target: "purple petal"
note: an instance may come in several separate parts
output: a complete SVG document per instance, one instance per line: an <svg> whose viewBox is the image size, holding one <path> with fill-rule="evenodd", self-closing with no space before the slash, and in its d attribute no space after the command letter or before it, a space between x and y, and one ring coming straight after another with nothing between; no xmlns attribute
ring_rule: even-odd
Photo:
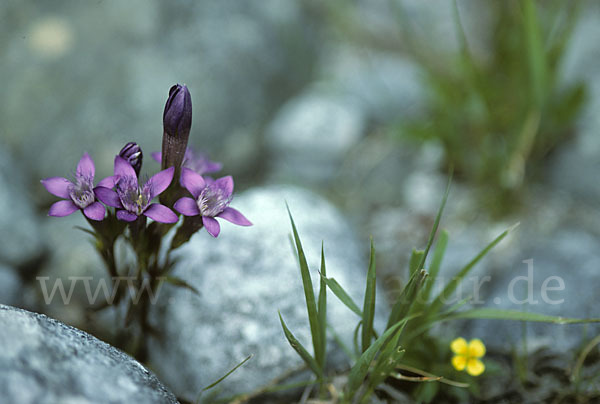
<svg viewBox="0 0 600 404"><path fill-rule="evenodd" d="M120 220L124 221L131 222L135 221L138 217L138 216L132 213L125 210L118 210L116 213L117 218Z"/></svg>
<svg viewBox="0 0 600 404"><path fill-rule="evenodd" d="M183 167L180 180L181 185L187 189L195 198L197 198L206 185L204 180L201 175L190 169Z"/></svg>
<svg viewBox="0 0 600 404"><path fill-rule="evenodd" d="M174 205L174 209L180 213L186 216L196 216L200 214L200 212L197 205L196 200L188 197L183 197L176 201Z"/></svg>
<svg viewBox="0 0 600 404"><path fill-rule="evenodd" d="M83 212L86 217L92 220L99 221L103 220L105 216L105 207L99 202L95 202L85 208L84 208Z"/></svg>
<svg viewBox="0 0 600 404"><path fill-rule="evenodd" d="M95 172L95 167L93 161L87 152L82 155L82 157L78 163L76 171L76 175L88 178L94 178Z"/></svg>
<svg viewBox="0 0 600 404"><path fill-rule="evenodd" d="M149 184L151 184L151 190L150 199L152 199L167 189L171 182L173 178L175 167L170 167L166 169L159 172L151 177L148 181Z"/></svg>
<svg viewBox="0 0 600 404"><path fill-rule="evenodd" d="M251 226L252 224L245 216L235 209L228 206L225 210L216 216L226 220L234 224L242 226Z"/></svg>
<svg viewBox="0 0 600 404"><path fill-rule="evenodd" d="M219 235L220 231L220 226L217 220L211 217L203 216L202 217L203 225L207 230L209 234L216 238Z"/></svg>
<svg viewBox="0 0 600 404"><path fill-rule="evenodd" d="M160 204L154 203L149 206L143 213L146 216L158 222L165 223L175 223L178 221L178 217L172 210L165 206Z"/></svg>
<svg viewBox="0 0 600 404"><path fill-rule="evenodd" d="M94 190L97 199L98 199L105 204L112 207L119 208L123 208L119 197L117 193L111 189L101 186L97 186Z"/></svg>
<svg viewBox="0 0 600 404"><path fill-rule="evenodd" d="M162 153L160 152L153 152L152 151L151 156L156 162L161 163L162 159Z"/></svg>
<svg viewBox="0 0 600 404"><path fill-rule="evenodd" d="M119 176L114 175L105 178L100 181L97 185L103 187L109 188L110 189L114 188Z"/></svg>
<svg viewBox="0 0 600 404"><path fill-rule="evenodd" d="M227 194L229 197L233 192L234 184L233 179L231 176L228 176L217 179L215 182L215 186L219 187L219 188L224 190Z"/></svg>
<svg viewBox="0 0 600 404"><path fill-rule="evenodd" d="M62 198L68 199L70 198L68 189L70 185L73 185L70 181L65 178L61 177L52 177L40 181L49 193Z"/></svg>
<svg viewBox="0 0 600 404"><path fill-rule="evenodd" d="M62 200L54 203L50 208L48 214L49 216L62 217L67 216L73 213L79 209L71 200Z"/></svg>
<svg viewBox="0 0 600 404"><path fill-rule="evenodd" d="M130 177L137 178L137 175L134 169L128 161L117 155L114 162L114 175L122 177Z"/></svg>
<svg viewBox="0 0 600 404"><path fill-rule="evenodd" d="M217 172L221 170L223 166L222 163L217 162L207 161L205 171L206 173L210 173Z"/></svg>

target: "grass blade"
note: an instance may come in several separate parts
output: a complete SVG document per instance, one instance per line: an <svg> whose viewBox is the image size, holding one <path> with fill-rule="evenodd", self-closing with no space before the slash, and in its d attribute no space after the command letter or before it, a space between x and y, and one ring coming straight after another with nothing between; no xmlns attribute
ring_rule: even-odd
<svg viewBox="0 0 600 404"><path fill-rule="evenodd" d="M413 248L409 262L409 273L411 277L419 268L420 270L419 265L421 262L424 255L424 251L422 250L417 250Z"/></svg>
<svg viewBox="0 0 600 404"><path fill-rule="evenodd" d="M164 280L168 283L169 283L177 287L181 287L189 290L199 296L201 295L197 288L196 288L188 283L182 279L174 276L167 276Z"/></svg>
<svg viewBox="0 0 600 404"><path fill-rule="evenodd" d="M323 243L322 242L320 274L322 274L320 281L320 287L318 301L318 316L320 333L321 343L321 351L322 355L320 359L319 366L324 369L326 358L327 328L327 286L325 282L326 272L326 268Z"/></svg>
<svg viewBox="0 0 600 404"><path fill-rule="evenodd" d="M439 209L431 231L429 237L428 242L418 266L419 269L423 269L425 264L426 259L434 239L447 201L449 193L452 180L453 172L451 168L449 175L447 186Z"/></svg>
<svg viewBox="0 0 600 404"><path fill-rule="evenodd" d="M486 254L509 234L513 230L519 225L519 222L502 233L482 250L478 255L474 258L464 267L460 271L454 278L450 280L444 289L436 298L432 303L428 311L430 315L435 315L439 310L442 307L444 298L453 293L463 279L471 270Z"/></svg>
<svg viewBox="0 0 600 404"><path fill-rule="evenodd" d="M202 388L202 392L206 391L216 386L239 368L242 366L249 360L254 356L250 355L247 357L241 362L234 367L223 376L216 381L206 387Z"/></svg>
<svg viewBox="0 0 600 404"><path fill-rule="evenodd" d="M428 283L424 286L422 294L422 302L427 302L430 296L431 290L434 284L440 269L441 265L447 246L448 241L449 239L448 232L443 229L438 238L431 263L428 269L429 277Z"/></svg>
<svg viewBox="0 0 600 404"><path fill-rule="evenodd" d="M600 323L600 318L590 318L586 319L568 318L557 316L553 316L529 312L524 312L516 310L509 310L490 308L479 308L453 314L445 318L443 321L458 319L482 319L507 320L550 323L563 325L566 324L593 323Z"/></svg>
<svg viewBox="0 0 600 404"><path fill-rule="evenodd" d="M536 8L533 0L525 0L523 3L523 27L526 40L528 60L533 99L536 109L541 110L546 93L548 80L547 64L545 52L541 37L541 32L537 16Z"/></svg>
<svg viewBox="0 0 600 404"><path fill-rule="evenodd" d="M385 342L405 324L410 318L405 318L391 327L372 344L359 358L350 371L348 378L348 391L349 397L352 397L360 387L368 373L371 363Z"/></svg>
<svg viewBox="0 0 600 404"><path fill-rule="evenodd" d="M296 227L288 206L287 208L292 226L294 239L298 256L299 263L306 303L315 357L318 363L322 363L323 357L320 326L314 292L309 270L306 258Z"/></svg>
<svg viewBox="0 0 600 404"><path fill-rule="evenodd" d="M401 293L393 307L386 328L388 328L399 321L409 313L412 306L428 275L426 271L421 271L414 274L409 280L409 281Z"/></svg>
<svg viewBox="0 0 600 404"><path fill-rule="evenodd" d="M372 236L371 238L369 267L368 269L365 294L364 301L362 322L362 352L366 351L370 344L372 336L375 307L376 287L376 274L375 251Z"/></svg>
<svg viewBox="0 0 600 404"><path fill-rule="evenodd" d="M321 274L322 278L328 287L341 302L353 312L362 318L363 314L358 306L337 281L333 278L327 278Z"/></svg>
<svg viewBox="0 0 600 404"><path fill-rule="evenodd" d="M292 347L297 352L307 365L315 374L320 380L323 376L322 371L317 362L308 352L296 338L288 328L285 323L280 312L279 315L280 321L286 337L288 341Z"/></svg>

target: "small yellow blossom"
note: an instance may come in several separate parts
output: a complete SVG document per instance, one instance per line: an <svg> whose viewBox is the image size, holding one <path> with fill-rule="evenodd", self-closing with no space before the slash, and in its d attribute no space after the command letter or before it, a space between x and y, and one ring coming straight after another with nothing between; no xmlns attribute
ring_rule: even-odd
<svg viewBox="0 0 600 404"><path fill-rule="evenodd" d="M452 359L452 364L455 369L459 371L467 370L468 373L473 376L478 376L484 372L485 368L483 362L479 359L485 355L485 346L481 340L477 339L472 339L468 344L464 338L460 337L453 340L450 346L455 355Z"/></svg>

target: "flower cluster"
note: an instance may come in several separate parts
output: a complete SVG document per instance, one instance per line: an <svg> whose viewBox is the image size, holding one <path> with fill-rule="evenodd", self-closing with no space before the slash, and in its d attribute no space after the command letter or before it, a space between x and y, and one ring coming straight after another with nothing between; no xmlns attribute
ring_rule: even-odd
<svg viewBox="0 0 600 404"><path fill-rule="evenodd" d="M77 165L74 182L62 177L51 177L41 181L49 193L64 199L53 204L48 212L50 216L64 217L80 209L88 220L99 222L107 217L107 208L113 208L116 219L130 223L147 218L166 224L178 223L179 217L177 212L185 216L200 216L202 224L212 236L217 237L221 228L215 218L220 218L241 226L250 226L251 222L238 211L229 206L233 196L233 180L231 176L215 179L203 175L216 172L222 168L222 164L209 160L203 153L197 153L186 147L191 125L191 96L186 86L177 84L170 89L163 116L163 149L161 153L152 153L152 157L162 165L163 169L145 181L140 179L143 157L142 149L134 142L128 142L114 159L114 173L94 186L95 166L90 156L86 152ZM172 206L152 201L165 192L177 197ZM184 189L188 191L191 196L183 196Z"/></svg>

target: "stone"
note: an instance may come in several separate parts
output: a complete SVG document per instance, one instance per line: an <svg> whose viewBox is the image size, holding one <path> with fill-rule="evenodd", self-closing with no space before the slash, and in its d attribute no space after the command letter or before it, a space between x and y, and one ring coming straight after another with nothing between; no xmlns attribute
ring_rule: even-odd
<svg viewBox="0 0 600 404"><path fill-rule="evenodd" d="M362 138L366 123L363 111L356 104L333 93L316 89L309 89L284 105L276 115L267 130L267 140L273 159L271 171L275 180L304 180L310 183L322 183L330 179L335 175L346 152Z"/></svg>
<svg viewBox="0 0 600 404"><path fill-rule="evenodd" d="M3 348L0 354L0 395L4 402L45 404L56 403L110 403L133 402L156 403L177 403L176 397L164 387L155 376L135 360L118 350L88 334L43 315L0 304L0 344Z"/></svg>
<svg viewBox="0 0 600 404"><path fill-rule="evenodd" d="M285 207L287 201L297 226L311 271L313 285L317 290L321 242L324 241L327 275L336 278L358 305L362 306L367 266L368 240L364 235L357 238L343 216L328 202L314 193L294 187L272 185L247 191L234 199L232 204L254 223L253 227L241 228L222 221L221 235L215 240L203 230L182 247L178 255L180 260L172 274L185 280L198 289L200 296L183 289L166 286L160 293L159 304L153 313L153 322L161 334L159 339L151 343L149 352L151 364L158 374L180 397L195 398L201 388L213 382L251 353L255 356L219 385L225 395L252 391L301 366L303 362L286 340L278 318L279 310L290 330L311 353L312 348L301 278L297 260L290 244L291 225ZM328 320L347 346L352 347L352 336L359 318L339 302L332 293L328 293ZM381 330L387 319L385 302L379 300L375 325ZM348 361L332 359L330 365L345 367ZM330 340L329 349L332 355L340 351Z"/></svg>

